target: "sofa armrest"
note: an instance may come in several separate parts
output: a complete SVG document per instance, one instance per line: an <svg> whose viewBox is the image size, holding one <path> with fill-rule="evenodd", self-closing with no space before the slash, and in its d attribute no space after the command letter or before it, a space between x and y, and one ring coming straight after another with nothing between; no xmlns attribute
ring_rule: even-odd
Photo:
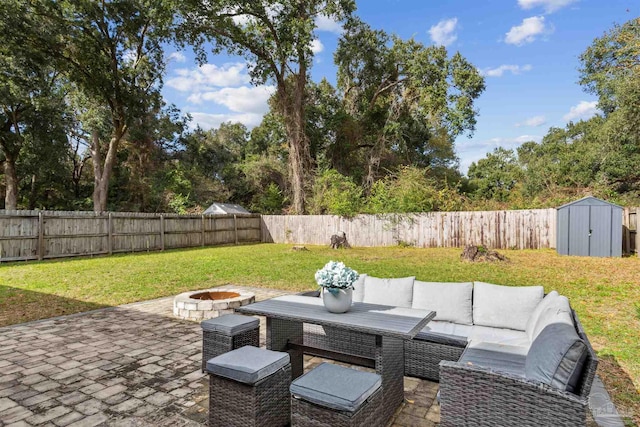
<svg viewBox="0 0 640 427"><path fill-rule="evenodd" d="M483 426L507 425L566 426L585 425L588 405L587 400L574 394L556 389L541 383L531 381L524 378L478 366L456 362L442 361L440 365L440 385L441 427L466 425Z"/></svg>

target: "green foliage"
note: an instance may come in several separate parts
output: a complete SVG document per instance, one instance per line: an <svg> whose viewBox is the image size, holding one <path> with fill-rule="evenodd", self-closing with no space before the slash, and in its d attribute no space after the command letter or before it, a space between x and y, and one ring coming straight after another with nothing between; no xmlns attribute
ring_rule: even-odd
<svg viewBox="0 0 640 427"><path fill-rule="evenodd" d="M330 214L348 217L352 217L361 212L362 200L362 188L355 184L350 177L345 176L334 170L326 170L317 177L313 186L313 192L310 202L310 213L315 214Z"/></svg>
<svg viewBox="0 0 640 427"><path fill-rule="evenodd" d="M263 192L256 194L253 201L250 206L252 212L264 214L281 214L283 210L286 200L281 190L275 183L271 182Z"/></svg>
<svg viewBox="0 0 640 427"><path fill-rule="evenodd" d="M475 193L482 198L491 199L501 202L507 201L510 197L518 182L522 180L522 169L518 163L515 151L502 148L496 148L484 158L471 164L468 172L468 176L470 180L470 185L476 188Z"/></svg>
<svg viewBox="0 0 640 427"><path fill-rule="evenodd" d="M370 213L412 213L438 211L449 211L461 209L464 200L455 188L451 188L445 183L439 183L433 178L428 176L426 170L420 168L407 166L401 169L396 175L387 177L374 183L371 193L367 200L366 211Z"/></svg>

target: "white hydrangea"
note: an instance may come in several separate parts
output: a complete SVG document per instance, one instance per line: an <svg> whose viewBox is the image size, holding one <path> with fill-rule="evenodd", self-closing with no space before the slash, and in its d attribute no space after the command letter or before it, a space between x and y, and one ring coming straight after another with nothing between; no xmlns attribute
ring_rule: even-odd
<svg viewBox="0 0 640 427"><path fill-rule="evenodd" d="M358 272L346 266L341 262L330 261L321 269L315 273L315 279L319 286L326 288L332 292L337 292L337 289L344 289L353 288L353 284L357 280L359 276Z"/></svg>

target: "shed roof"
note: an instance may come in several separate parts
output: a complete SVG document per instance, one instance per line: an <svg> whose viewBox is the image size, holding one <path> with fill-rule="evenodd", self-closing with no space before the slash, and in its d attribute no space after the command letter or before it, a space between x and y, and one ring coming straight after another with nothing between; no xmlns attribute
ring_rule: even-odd
<svg viewBox="0 0 640 427"><path fill-rule="evenodd" d="M214 215L237 214L250 214L250 212L241 206L236 204L222 203L214 203L202 213L208 215Z"/></svg>
<svg viewBox="0 0 640 427"><path fill-rule="evenodd" d="M620 209L624 209L620 206L591 196L587 196L581 199L568 203L556 208L557 210L562 209L568 207L572 205L581 206L589 206L598 205L603 206L607 205L615 207Z"/></svg>

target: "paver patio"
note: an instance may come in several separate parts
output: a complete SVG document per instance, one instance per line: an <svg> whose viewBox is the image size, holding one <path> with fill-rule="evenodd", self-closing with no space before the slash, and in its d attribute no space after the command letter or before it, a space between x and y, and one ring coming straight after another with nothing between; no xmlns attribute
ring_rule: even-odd
<svg viewBox="0 0 640 427"><path fill-rule="evenodd" d="M41 426L68 426L79 427L102 426L138 426L183 427L208 425L208 377L201 372L201 329L199 323L176 319L172 313L173 297L159 299L0 328L0 427ZM405 376L405 402L393 417L392 426L432 427L439 423L439 405L434 403L439 384ZM255 293L258 300L284 295L286 291L234 286ZM310 369L323 360L306 356L304 369ZM261 321L261 346L265 346L266 326L264 317ZM370 369L352 366L357 369L374 371ZM591 420L588 425L592 427L597 425Z"/></svg>
<svg viewBox="0 0 640 427"><path fill-rule="evenodd" d="M173 297L160 299L0 328L0 426L198 426L207 425L208 397L207 378L201 371L201 330L199 324L174 318L172 314ZM433 405L438 384L406 377L405 386L407 401L396 415L394 426L434 426L439 419L438 405ZM242 287L256 293L256 300L282 295L288 292ZM321 359L306 357L305 362L308 368L320 363ZM263 319L261 338L263 346L266 330Z"/></svg>

